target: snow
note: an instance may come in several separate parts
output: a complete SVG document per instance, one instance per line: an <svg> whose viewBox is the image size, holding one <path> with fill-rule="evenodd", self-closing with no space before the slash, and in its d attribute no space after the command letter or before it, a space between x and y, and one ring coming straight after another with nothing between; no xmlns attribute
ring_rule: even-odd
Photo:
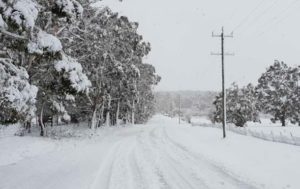
<svg viewBox="0 0 300 189"><path fill-rule="evenodd" d="M80 3L74 0L56 0L56 2L55 2L59 9L68 16L71 17L81 17L83 13L83 8Z"/></svg>
<svg viewBox="0 0 300 189"><path fill-rule="evenodd" d="M73 102L75 102L75 97L73 95L67 94L66 93L66 98L65 96L66 100Z"/></svg>
<svg viewBox="0 0 300 189"><path fill-rule="evenodd" d="M38 16L39 10L38 11L38 6L36 2L31 0L18 0L14 1L12 5L13 6L8 6L8 4L13 2L10 1L7 3L5 1L1 0L0 2L0 6L4 11L3 16L7 19L13 21L18 25L21 27L30 28L32 29L35 25L35 22Z"/></svg>
<svg viewBox="0 0 300 189"><path fill-rule="evenodd" d="M138 77L140 77L140 71L138 67L136 65L132 64L131 63L131 67L133 71L136 75Z"/></svg>
<svg viewBox="0 0 300 189"><path fill-rule="evenodd" d="M1 154L5 154L5 157L4 155L0 155L0 174L2 166L13 165L23 160L48 153L55 149L54 147L59 144L56 142L48 140L50 139L46 139L40 140L39 138L33 137L28 137L24 138L20 137L8 137L6 138L0 138ZM0 183L0 188L2 188L1 185Z"/></svg>
<svg viewBox="0 0 300 189"><path fill-rule="evenodd" d="M90 189L103 188L117 189L166 188L174 189L205 188L225 189L246 188L298 189L300 185L298 177L300 173L299 164L300 148L296 146L270 142L229 132L227 140L221 138L222 133L219 129L204 127L193 127L187 124L178 125L178 120L156 115L148 124L122 127L107 127L101 128L88 137L79 138L62 138L58 141L47 138L29 136L25 137L12 137L0 138L0 149L4 149L4 153L0 153L0 188L6 189L10 188L19 189L36 189L40 188L47 189L61 189L66 188L79 189L86 188Z"/></svg>
<svg viewBox="0 0 300 189"><path fill-rule="evenodd" d="M19 130L20 128L20 124L16 123L17 124L5 125L0 125L0 140L1 142L1 138L14 136Z"/></svg>
<svg viewBox="0 0 300 189"><path fill-rule="evenodd" d="M29 53L33 53L42 54L44 53L44 51L53 53L58 52L62 50L62 45L59 39L56 37L41 30L40 30L37 36L36 41L32 42L34 41L29 42L27 46Z"/></svg>
<svg viewBox="0 0 300 189"><path fill-rule="evenodd" d="M193 116L191 119L191 123L195 124L204 125L211 125L212 123L207 117L203 116L201 117L199 116L195 117L197 116Z"/></svg>
<svg viewBox="0 0 300 189"><path fill-rule="evenodd" d="M59 103L55 101L53 101L53 105L56 110L63 115L63 120L68 121L72 120L71 119L71 118L67 111L62 103Z"/></svg>
<svg viewBox="0 0 300 189"><path fill-rule="evenodd" d="M88 90L89 87L91 87L91 83L87 76L83 73L83 69L80 63L79 63L74 59L66 55L63 55L62 60L57 61L55 64L55 69L59 72L65 71L67 74L67 80L68 78L71 83L71 86L76 90L79 92L85 91Z"/></svg>
<svg viewBox="0 0 300 189"><path fill-rule="evenodd" d="M31 0L17 0L13 7L16 10L20 12L20 14L15 12L12 13L12 16L15 18L16 22L21 24L22 23L21 21L24 17L25 21L25 26L28 27L33 28L35 24L35 22L38 16L39 11L35 2Z"/></svg>
<svg viewBox="0 0 300 189"><path fill-rule="evenodd" d="M3 19L2 15L0 15L0 29L4 29L8 26L7 25Z"/></svg>

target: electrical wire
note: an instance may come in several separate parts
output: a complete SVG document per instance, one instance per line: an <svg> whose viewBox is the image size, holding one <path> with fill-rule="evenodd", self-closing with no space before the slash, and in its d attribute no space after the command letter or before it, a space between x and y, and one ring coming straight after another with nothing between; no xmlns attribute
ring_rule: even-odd
<svg viewBox="0 0 300 189"><path fill-rule="evenodd" d="M252 19L248 25L248 27L241 31L240 34L241 35L245 33L245 31L248 31L248 28L254 24L265 15L281 1L282 0L275 0L277 1L273 1L273 2L270 6L266 7L263 11Z"/></svg>
<svg viewBox="0 0 300 189"><path fill-rule="evenodd" d="M242 19L241 22L240 22L234 27L233 31L235 31L239 29L239 28L245 24L249 17L253 15L256 11L257 10L262 6L265 1L266 0L263 0L259 2L255 7L255 8L250 11L248 15L247 13L247 16Z"/></svg>
<svg viewBox="0 0 300 189"><path fill-rule="evenodd" d="M299 0L295 0L291 2L290 3L283 11L282 10L278 16L272 18L271 22L267 21L263 24L264 28L262 32L261 32L255 37L259 37L263 35L275 26L284 21L289 17L286 16L293 12L290 11L290 10L295 4L299 2Z"/></svg>

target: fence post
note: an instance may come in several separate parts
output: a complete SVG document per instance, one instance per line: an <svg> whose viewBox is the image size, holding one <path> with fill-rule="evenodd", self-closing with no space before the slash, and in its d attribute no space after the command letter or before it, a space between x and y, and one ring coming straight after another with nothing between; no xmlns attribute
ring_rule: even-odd
<svg viewBox="0 0 300 189"><path fill-rule="evenodd" d="M291 132L290 133L291 137L294 142L295 145L297 145L297 142L293 136Z"/></svg>
<svg viewBox="0 0 300 189"><path fill-rule="evenodd" d="M265 140L267 140L262 130L261 132L261 138Z"/></svg>
<svg viewBox="0 0 300 189"><path fill-rule="evenodd" d="M272 141L275 142L275 140L274 136L273 131L271 131Z"/></svg>
<svg viewBox="0 0 300 189"><path fill-rule="evenodd" d="M280 133L281 142L284 143L284 140L281 130Z"/></svg>

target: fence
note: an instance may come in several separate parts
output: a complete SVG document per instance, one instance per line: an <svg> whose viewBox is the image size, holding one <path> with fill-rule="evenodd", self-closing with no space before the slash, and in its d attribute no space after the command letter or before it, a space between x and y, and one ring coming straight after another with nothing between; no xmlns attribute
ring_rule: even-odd
<svg viewBox="0 0 300 189"><path fill-rule="evenodd" d="M229 124L227 126L227 130L228 130L241 135L250 136L264 140L269 141L282 143L300 146L300 137L298 136L294 136L290 131L287 135L282 133L281 131L275 133L272 131L258 131L252 130L248 128L242 127L237 127L233 125ZM221 129L221 125L215 124L206 124L196 123L192 123L193 126L200 126L217 128Z"/></svg>

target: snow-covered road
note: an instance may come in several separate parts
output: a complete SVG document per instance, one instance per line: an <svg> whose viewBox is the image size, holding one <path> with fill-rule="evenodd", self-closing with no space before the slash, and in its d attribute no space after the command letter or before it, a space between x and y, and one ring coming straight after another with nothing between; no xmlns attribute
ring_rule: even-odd
<svg viewBox="0 0 300 189"><path fill-rule="evenodd" d="M232 139L222 140L218 129L209 128L191 127L187 125L178 125L175 120L161 116L157 116L146 125L134 126L111 129L103 129L101 136L83 140L69 140L55 141L37 138L18 138L29 148L31 143L35 145L43 140L45 148L45 153L36 153L6 161L5 154L0 155L0 189L7 189L140 189L204 189L208 188L221 189L280 188L299 188L297 177L299 173L299 147L291 146L263 141L244 136L229 134ZM5 145L9 145L11 138L0 139L0 149ZM276 161L289 161L283 162L268 161L268 158L276 155L280 157L274 157ZM280 153L295 153L290 155L286 154L281 159ZM251 146L242 147L243 143ZM278 150L284 150L277 153L274 147ZM229 156L223 153L231 153ZM10 149L6 149L7 154ZM259 154L264 150L264 154Z"/></svg>

